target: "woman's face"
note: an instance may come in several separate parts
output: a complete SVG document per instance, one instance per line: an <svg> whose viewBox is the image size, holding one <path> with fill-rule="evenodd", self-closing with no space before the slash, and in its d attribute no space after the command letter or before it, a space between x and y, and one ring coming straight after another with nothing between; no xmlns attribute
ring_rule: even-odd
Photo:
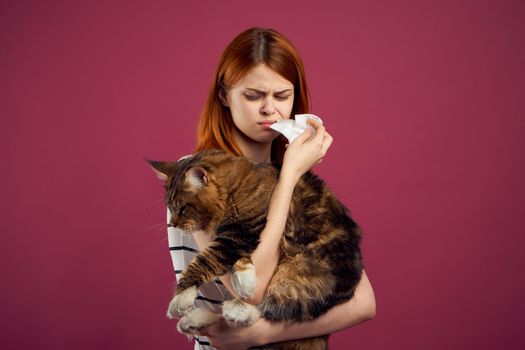
<svg viewBox="0 0 525 350"><path fill-rule="evenodd" d="M280 133L270 128L271 124L277 121L290 118L294 99L294 87L292 83L281 76L264 64L259 64L253 68L227 92L227 101L223 101L230 109L234 124L237 128L236 132L237 136L253 142L262 143L271 143Z"/></svg>

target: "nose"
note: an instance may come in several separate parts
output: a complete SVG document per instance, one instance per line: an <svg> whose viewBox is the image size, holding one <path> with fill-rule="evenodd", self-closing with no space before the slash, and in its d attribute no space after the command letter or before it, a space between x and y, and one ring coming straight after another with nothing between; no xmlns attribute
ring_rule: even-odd
<svg viewBox="0 0 525 350"><path fill-rule="evenodd" d="M261 108L261 113L265 115L271 115L275 113L275 108L273 104L273 101L271 97L267 97L264 101L263 105Z"/></svg>

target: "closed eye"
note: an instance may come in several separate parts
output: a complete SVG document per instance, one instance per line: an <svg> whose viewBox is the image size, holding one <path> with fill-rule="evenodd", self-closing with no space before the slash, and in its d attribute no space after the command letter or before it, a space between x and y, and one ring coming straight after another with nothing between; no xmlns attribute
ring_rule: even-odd
<svg viewBox="0 0 525 350"><path fill-rule="evenodd" d="M251 95L245 94L245 97L247 100L254 101L258 100L261 96L259 95ZM276 99L279 100L283 101L288 99L291 96L289 95L285 96L275 96Z"/></svg>

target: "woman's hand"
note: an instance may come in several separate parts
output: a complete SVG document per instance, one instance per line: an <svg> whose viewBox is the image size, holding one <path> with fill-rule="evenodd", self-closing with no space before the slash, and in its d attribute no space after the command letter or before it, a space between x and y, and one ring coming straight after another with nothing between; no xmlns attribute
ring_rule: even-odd
<svg viewBox="0 0 525 350"><path fill-rule="evenodd" d="M229 327L225 320L223 319L218 323L210 326L200 331L199 335L207 337L210 343L210 345L219 350L245 350L254 346L260 345L259 337L262 333L263 319L259 319L256 323L248 327Z"/></svg>
<svg viewBox="0 0 525 350"><path fill-rule="evenodd" d="M313 120L308 119L307 122L310 126L314 127L316 131L315 136L311 137L313 132L311 128L307 128L305 132L299 136L288 145L284 157L281 172L291 177L297 182L301 176L322 160L333 141L332 136L328 133L323 125Z"/></svg>

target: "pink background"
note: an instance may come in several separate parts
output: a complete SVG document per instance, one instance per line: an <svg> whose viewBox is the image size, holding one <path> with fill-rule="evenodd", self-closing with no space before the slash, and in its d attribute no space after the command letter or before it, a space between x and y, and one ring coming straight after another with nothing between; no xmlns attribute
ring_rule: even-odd
<svg viewBox="0 0 525 350"><path fill-rule="evenodd" d="M524 1L262 1L9 1L0 3L0 79L1 233L0 344L6 349L190 349L193 345L175 332L175 322L163 318L175 281L167 246L162 187L142 158L175 159L193 150L196 122L222 50L241 31L253 26L273 27L291 39L303 57L313 100L312 112L321 116L335 140L325 160L316 170L350 209L364 230L363 248L366 268L377 298L377 316L373 320L331 336L332 349L524 349L524 249L525 102Z"/></svg>

